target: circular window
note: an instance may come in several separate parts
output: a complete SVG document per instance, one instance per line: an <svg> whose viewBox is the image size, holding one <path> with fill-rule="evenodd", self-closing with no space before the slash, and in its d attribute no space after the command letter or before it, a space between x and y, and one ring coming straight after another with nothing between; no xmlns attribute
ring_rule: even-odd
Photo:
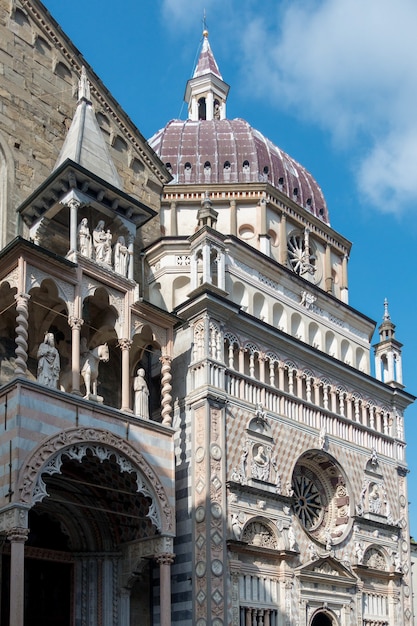
<svg viewBox="0 0 417 626"><path fill-rule="evenodd" d="M298 274L304 274L308 269L310 265L314 272L315 256L310 253L307 259L304 237L302 234L294 234L289 237L287 247L288 245L288 261L291 268Z"/></svg>
<svg viewBox="0 0 417 626"><path fill-rule="evenodd" d="M334 461L326 453L314 451L307 453L300 458L294 469L292 481L292 486L294 494L294 511L306 532L316 540L327 545L340 542L345 536L350 526L349 505L349 494L345 477Z"/></svg>
<svg viewBox="0 0 417 626"><path fill-rule="evenodd" d="M242 225L239 229L239 235L242 239L246 240L251 239L254 235L254 228L250 225L245 224L247 225Z"/></svg>
<svg viewBox="0 0 417 626"><path fill-rule="evenodd" d="M294 272L313 283L317 283L321 278L321 274L320 263L317 263L317 257L314 243L310 239L308 253L306 249L306 243L304 234L300 232L294 232L287 238L288 265Z"/></svg>

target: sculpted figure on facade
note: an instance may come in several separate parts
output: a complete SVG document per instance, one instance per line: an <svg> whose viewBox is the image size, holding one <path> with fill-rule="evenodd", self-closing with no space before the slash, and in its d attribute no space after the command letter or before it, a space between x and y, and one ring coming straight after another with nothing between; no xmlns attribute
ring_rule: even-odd
<svg viewBox="0 0 417 626"><path fill-rule="evenodd" d="M355 553L358 566L359 565L363 564L364 554L364 548L362 543L360 542L356 542L355 547Z"/></svg>
<svg viewBox="0 0 417 626"><path fill-rule="evenodd" d="M292 525L293 524L291 524L288 529L288 539L289 549L290 551L294 551L297 549L297 545L295 535L294 529Z"/></svg>
<svg viewBox="0 0 417 626"><path fill-rule="evenodd" d="M78 229L78 239L79 251L82 256L89 258L91 258L92 254L92 240L88 224L87 218L83 218L80 223Z"/></svg>
<svg viewBox="0 0 417 626"><path fill-rule="evenodd" d="M379 484L374 483L371 487L369 492L368 499L369 510L371 513L380 514L382 513L382 501Z"/></svg>
<svg viewBox="0 0 417 626"><path fill-rule="evenodd" d="M104 261L107 266L111 267L112 261L112 248L111 244L112 240L112 235L109 229L108 229L106 233L106 240L105 257Z"/></svg>
<svg viewBox="0 0 417 626"><path fill-rule="evenodd" d="M109 359L109 349L107 343L98 346L92 349L88 349L86 341L81 344L82 355L81 366L81 372L84 382L86 391L85 398L89 398L92 391L93 396L97 397L97 390L99 367L99 362L102 361L107 362Z"/></svg>
<svg viewBox="0 0 417 626"><path fill-rule="evenodd" d="M261 480L266 481L269 479L270 463L270 458L268 454L263 445L259 445L253 448L252 452L253 456L252 458L251 473L252 477Z"/></svg>
<svg viewBox="0 0 417 626"><path fill-rule="evenodd" d="M146 419L149 419L149 391L148 386L145 379L145 370L142 368L138 368L137 375L134 380L134 389L135 393L134 410L135 415L139 416Z"/></svg>
<svg viewBox="0 0 417 626"><path fill-rule="evenodd" d="M95 260L100 263L107 263L108 256L109 252L109 245L108 233L104 229L104 220L99 220L96 227L93 232L93 241ZM110 247L110 255L111 253L111 245Z"/></svg>
<svg viewBox="0 0 417 626"><path fill-rule="evenodd" d="M37 377L38 382L48 387L57 388L60 371L60 359L58 351L55 346L53 333L49 332L45 334L44 342L39 345L37 356L38 360Z"/></svg>
<svg viewBox="0 0 417 626"><path fill-rule="evenodd" d="M127 276L129 260L129 254L128 249L125 243L125 239L123 236L119 236L114 248L114 270L118 273L124 276Z"/></svg>

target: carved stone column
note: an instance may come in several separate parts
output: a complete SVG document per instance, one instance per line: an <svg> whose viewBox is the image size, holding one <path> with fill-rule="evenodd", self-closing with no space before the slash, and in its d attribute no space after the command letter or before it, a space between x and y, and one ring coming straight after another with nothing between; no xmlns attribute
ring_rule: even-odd
<svg viewBox="0 0 417 626"><path fill-rule="evenodd" d="M78 248L77 243L77 229L78 209L80 206L80 202L73 198L67 202L67 204L70 210L70 248L67 256L76 254Z"/></svg>
<svg viewBox="0 0 417 626"><path fill-rule="evenodd" d="M279 260L282 265L286 266L287 262L287 244L286 221L286 215L283 213L281 216L279 230Z"/></svg>
<svg viewBox="0 0 417 626"><path fill-rule="evenodd" d="M130 280L134 280L134 240L132 236L130 236L127 243L128 245L128 277Z"/></svg>
<svg viewBox="0 0 417 626"><path fill-rule="evenodd" d="M67 320L72 332L71 341L72 339L72 358L71 356L72 364L72 394L81 395L80 390L80 330L84 320L71 315Z"/></svg>
<svg viewBox="0 0 417 626"><path fill-rule="evenodd" d="M174 560L174 554L168 553L157 555L156 560L159 564L160 570L160 626L171 626L171 565Z"/></svg>
<svg viewBox="0 0 417 626"><path fill-rule="evenodd" d="M328 293L332 293L333 289L333 281L331 267L331 247L328 242L325 247L325 288Z"/></svg>
<svg viewBox="0 0 417 626"><path fill-rule="evenodd" d="M23 293L15 295L17 316L16 319L16 347L15 352L16 356L15 365L15 376L27 376L27 361L28 355L27 351L28 347L28 303L30 295Z"/></svg>
<svg viewBox="0 0 417 626"><path fill-rule="evenodd" d="M29 530L25 528L14 528L9 533L7 537L11 544L10 577L10 615L9 626L24 626L24 545L28 537Z"/></svg>
<svg viewBox="0 0 417 626"><path fill-rule="evenodd" d="M124 338L119 340L118 345L122 352L122 382L121 380L122 395L121 410L131 412L130 401L129 368L129 354L132 343L133 342L129 339Z"/></svg>
<svg viewBox="0 0 417 626"><path fill-rule="evenodd" d="M161 370L161 402L162 406L161 415L163 424L170 426L172 425L172 399L171 392L172 388L171 383L172 378L171 369L172 358L166 355L160 356L160 361L162 365Z"/></svg>

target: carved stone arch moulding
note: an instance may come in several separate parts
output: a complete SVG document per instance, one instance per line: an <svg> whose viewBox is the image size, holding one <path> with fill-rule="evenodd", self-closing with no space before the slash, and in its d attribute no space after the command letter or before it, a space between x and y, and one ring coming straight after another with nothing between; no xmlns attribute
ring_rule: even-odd
<svg viewBox="0 0 417 626"><path fill-rule="evenodd" d="M241 540L249 545L271 549L279 549L279 544L278 537L269 520L260 517L256 517L249 520L243 529Z"/></svg>
<svg viewBox="0 0 417 626"><path fill-rule="evenodd" d="M19 289L19 281L20 271L18 267L16 267L0 281L0 285L2 285L6 283L8 283L11 289L15 288Z"/></svg>
<svg viewBox="0 0 417 626"><path fill-rule="evenodd" d="M75 285L65 282L54 276L43 271L38 268L31 266L27 266L26 293L29 293L34 287L41 287L43 281L47 280L55 285L57 289L58 295L65 303L70 311L70 309L75 297Z"/></svg>
<svg viewBox="0 0 417 626"><path fill-rule="evenodd" d="M380 571L388 571L388 559L383 550L378 546L371 545L366 549L363 560L363 564L373 569L376 569Z"/></svg>
<svg viewBox="0 0 417 626"><path fill-rule="evenodd" d="M20 495L20 502L32 506L47 496L46 486L42 478L42 474L59 474L64 461L64 457L81 462L88 452L103 461L111 458L115 460L121 472L136 473L137 492L151 499L151 503L148 516L159 532L173 532L174 514L163 486L157 474L138 451L128 442L116 435L105 430L90 428L79 428L62 431L46 440L34 450L27 462L22 468L18 486L18 491Z"/></svg>
<svg viewBox="0 0 417 626"><path fill-rule="evenodd" d="M327 602L324 602L320 609L313 606L308 607L308 614L309 619L308 622L308 626L312 625L314 619L318 616L322 615L328 618L331 624L336 626L340 624L340 620L334 611L327 606Z"/></svg>

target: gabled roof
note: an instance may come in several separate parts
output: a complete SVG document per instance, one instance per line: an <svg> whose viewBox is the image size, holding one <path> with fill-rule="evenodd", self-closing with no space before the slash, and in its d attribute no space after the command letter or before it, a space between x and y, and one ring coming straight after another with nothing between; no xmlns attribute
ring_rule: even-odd
<svg viewBox="0 0 417 626"><path fill-rule="evenodd" d="M297 568L296 571L297 575L306 578L319 579L322 581L327 578L334 580L333 584L339 584L354 583L358 580L357 576L338 560L330 556L323 556L316 560L311 561L304 565Z"/></svg>
<svg viewBox="0 0 417 626"><path fill-rule="evenodd" d="M54 168L55 170L68 159L88 170L118 189L122 189L122 183L108 149L96 118L90 97L90 88L84 66L79 83L78 102L77 108L66 138Z"/></svg>

